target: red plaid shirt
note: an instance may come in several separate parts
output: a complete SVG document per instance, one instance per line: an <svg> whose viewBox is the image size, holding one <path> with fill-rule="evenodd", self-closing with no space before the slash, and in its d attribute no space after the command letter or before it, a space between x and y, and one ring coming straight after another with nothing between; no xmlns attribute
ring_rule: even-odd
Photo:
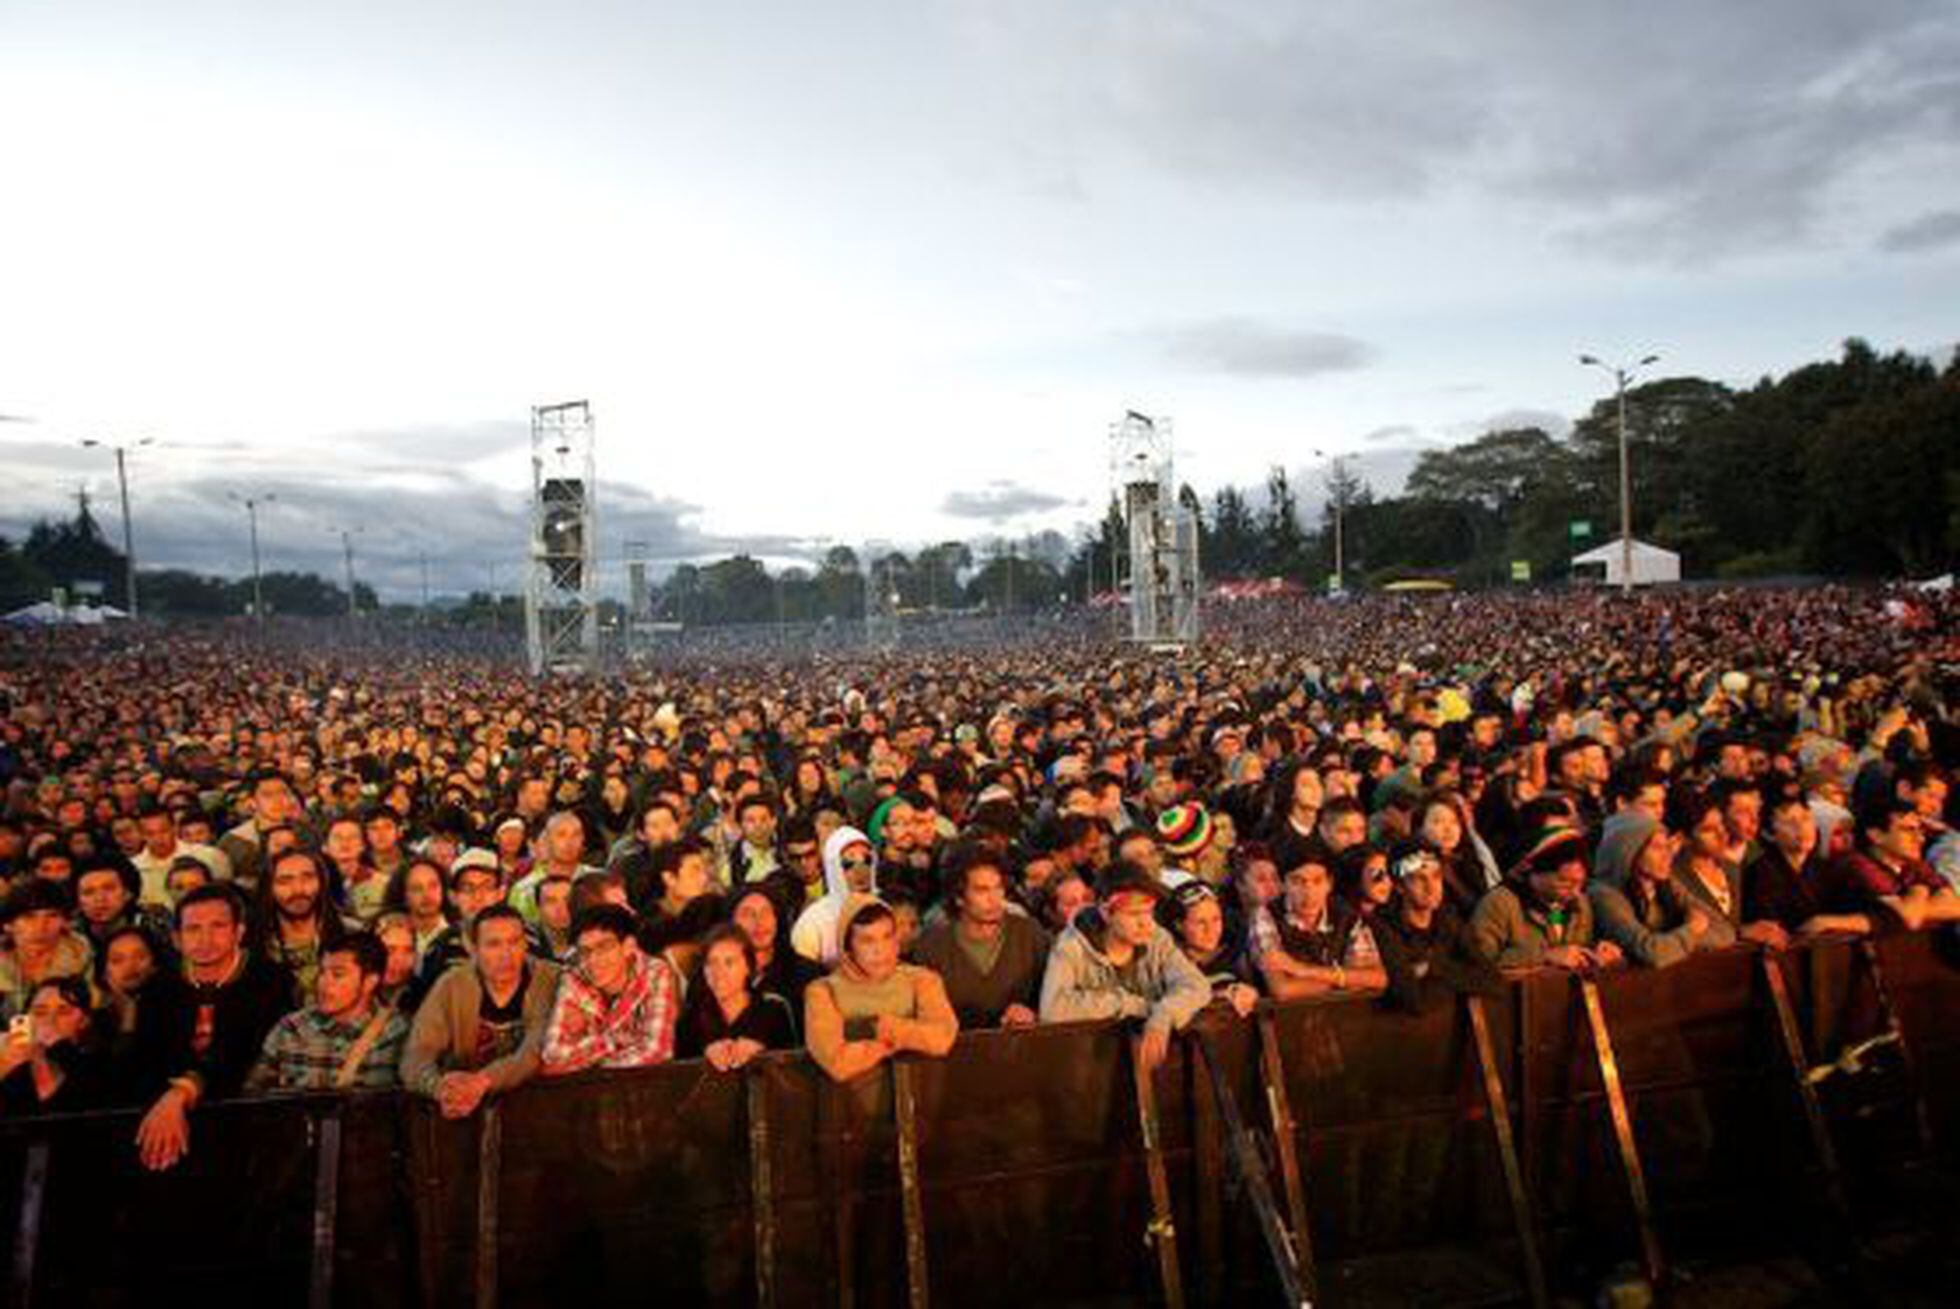
<svg viewBox="0 0 1960 1309"><path fill-rule="evenodd" d="M638 957L633 962L625 985L615 997L608 998L577 969L565 970L546 1029L542 1053L542 1070L548 1074L566 1074L590 1068L634 1068L665 1062L673 1057L678 988L674 972L663 960Z"/></svg>

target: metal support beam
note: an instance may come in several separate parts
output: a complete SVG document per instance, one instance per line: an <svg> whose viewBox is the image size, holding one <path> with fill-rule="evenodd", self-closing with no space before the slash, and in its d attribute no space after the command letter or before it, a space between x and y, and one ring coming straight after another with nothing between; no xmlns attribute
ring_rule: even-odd
<svg viewBox="0 0 1960 1309"><path fill-rule="evenodd" d="M10 1302L19 1309L28 1309L32 1302L51 1147L47 1140L37 1140L28 1146L23 1166L20 1203L15 1241Z"/></svg>
<svg viewBox="0 0 1960 1309"><path fill-rule="evenodd" d="M1152 1072L1146 1069L1141 1050L1141 1037L1132 1036L1131 1041L1131 1059L1137 1108L1152 1214L1145 1236L1146 1241L1156 1252L1164 1297L1168 1309L1183 1309L1184 1297L1177 1251L1174 1213L1161 1143L1160 1128Z"/></svg>
<svg viewBox="0 0 1960 1309"><path fill-rule="evenodd" d="M1312 1299L1300 1275L1301 1262L1288 1227L1282 1219L1259 1150L1218 1067L1208 1037L1194 1030L1190 1036L1207 1078L1222 1123L1234 1172L1254 1211L1254 1215L1269 1252L1288 1309L1311 1309Z"/></svg>
<svg viewBox="0 0 1960 1309"><path fill-rule="evenodd" d="M1576 978L1606 1098L1615 1140L1639 1234L1643 1272L1651 1284L1658 1289L1665 1275L1665 1262L1653 1219L1646 1183L1610 1033L1596 982L1588 976Z"/></svg>
<svg viewBox="0 0 1960 1309"><path fill-rule="evenodd" d="M1534 1309L1547 1309L1550 1299L1537 1240L1537 1225L1515 1143L1508 1100L1503 1084L1483 996L1468 993L1464 998L1487 1109L1519 1243L1527 1289Z"/></svg>
<svg viewBox="0 0 1960 1309"><path fill-rule="evenodd" d="M910 1309L929 1309L929 1273L919 1165L915 1094L913 1069L908 1061L901 1059L892 1063L895 1114L909 1304Z"/></svg>
<svg viewBox="0 0 1960 1309"><path fill-rule="evenodd" d="M309 1295L309 1309L331 1309L333 1293L342 1132L342 1121L338 1112L330 1112L315 1121L316 1144L316 1168Z"/></svg>
<svg viewBox="0 0 1960 1309"><path fill-rule="evenodd" d="M502 1144L501 1106L491 1100L481 1111L479 1150L478 1208L475 1258L475 1309L495 1309L499 1288L499 1245Z"/></svg>
<svg viewBox="0 0 1960 1309"><path fill-rule="evenodd" d="M1310 1232L1310 1220L1303 1177L1297 1156L1297 1124L1291 1108L1286 1071L1279 1044L1274 1012L1270 1007L1261 1009L1258 1019L1261 1047L1261 1071L1291 1227L1294 1248L1305 1295L1309 1298L1317 1297L1318 1272Z"/></svg>
<svg viewBox="0 0 1960 1309"><path fill-rule="evenodd" d="M758 1309L773 1309L775 1302L775 1252L776 1218L772 1162L771 1124L765 1075L759 1071L751 1071L745 1080L749 1136L751 1192L755 1246L755 1272Z"/></svg>

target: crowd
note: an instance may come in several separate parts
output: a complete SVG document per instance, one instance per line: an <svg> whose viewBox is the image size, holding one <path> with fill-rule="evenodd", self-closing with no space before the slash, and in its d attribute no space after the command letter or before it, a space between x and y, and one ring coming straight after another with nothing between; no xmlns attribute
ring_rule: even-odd
<svg viewBox="0 0 1960 1309"><path fill-rule="evenodd" d="M1627 596L1596 594L1262 602L1213 613L1205 642L1173 658L1083 637L800 659L718 645L613 679L530 681L487 659L264 651L221 635L139 631L0 638L0 1020L0 1114L136 1106L142 1161L167 1168L189 1149L197 1106L237 1095L400 1086L459 1118L528 1079L694 1058L733 1071L767 1050L802 1048L831 1077L853 1079L900 1052L942 1056L964 1030L1088 1019L1132 1019L1149 1065L1200 1009L1353 992L1411 1011L1499 985L1506 969L1664 967L1703 950L1782 947L1817 935L1939 930L1960 918L1960 833L1950 828L1948 772L1960 756L1960 605L1923 593L1824 588Z"/></svg>

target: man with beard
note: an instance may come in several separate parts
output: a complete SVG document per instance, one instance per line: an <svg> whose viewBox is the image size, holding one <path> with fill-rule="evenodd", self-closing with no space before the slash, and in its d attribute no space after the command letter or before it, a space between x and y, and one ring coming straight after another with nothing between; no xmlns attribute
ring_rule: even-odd
<svg viewBox="0 0 1960 1309"><path fill-rule="evenodd" d="M295 847L282 852L270 861L260 885L259 922L259 949L267 959L282 966L295 979L296 1001L303 1002L312 995L323 948L338 940L348 929L325 896L325 881L318 856L303 848Z"/></svg>
<svg viewBox="0 0 1960 1309"><path fill-rule="evenodd" d="M136 1133L143 1166L157 1171L174 1165L189 1148L189 1112L197 1103L237 1093L272 1027L292 1006L292 980L281 967L245 951L246 927L241 903L231 887L209 884L186 893L174 915L182 978L160 979L142 998L131 1064L143 1095L154 1098Z"/></svg>
<svg viewBox="0 0 1960 1309"><path fill-rule="evenodd" d="M1009 909L1004 872L997 860L978 847L961 846L949 853L946 885L952 917L926 930L914 945L914 958L939 974L963 1029L1028 1026L1035 1022L1043 971L1051 944L1049 936L1032 918Z"/></svg>
<svg viewBox="0 0 1960 1309"><path fill-rule="evenodd" d="M1211 985L1156 920L1154 912L1166 893L1160 882L1134 866L1113 864L1097 887L1097 903L1078 912L1053 947L1044 976L1039 1014L1042 1023L1130 1017L1142 1021L1141 1059L1146 1070L1155 1070L1167 1057L1172 1030L1183 1028L1211 999Z"/></svg>
<svg viewBox="0 0 1960 1309"><path fill-rule="evenodd" d="M935 863L938 841L937 808L930 796L914 789L900 793L883 806L883 821L874 813L871 824L873 837L883 844L878 866L884 887L909 892L915 903L928 904L937 900L939 888Z"/></svg>

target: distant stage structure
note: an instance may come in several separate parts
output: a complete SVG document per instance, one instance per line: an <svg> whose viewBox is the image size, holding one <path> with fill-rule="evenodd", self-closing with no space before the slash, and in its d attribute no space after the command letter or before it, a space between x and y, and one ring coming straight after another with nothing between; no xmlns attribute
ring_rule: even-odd
<svg viewBox="0 0 1960 1309"><path fill-rule="evenodd" d="M594 421L588 402L577 401L532 408L531 444L534 481L525 601L528 662L532 675L591 674L597 671L599 641L595 559L596 547Z"/></svg>
<svg viewBox="0 0 1960 1309"><path fill-rule="evenodd" d="M1131 641L1151 646L1177 648L1197 641L1200 631L1201 578L1196 515L1177 501L1171 423L1130 410L1111 429L1111 463L1128 530L1128 572L1119 585L1128 597Z"/></svg>

